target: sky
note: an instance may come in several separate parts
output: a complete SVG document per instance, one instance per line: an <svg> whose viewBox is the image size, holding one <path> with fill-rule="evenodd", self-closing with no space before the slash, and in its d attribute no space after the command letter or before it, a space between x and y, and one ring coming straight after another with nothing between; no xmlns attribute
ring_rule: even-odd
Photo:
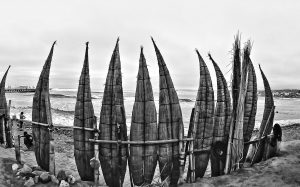
<svg viewBox="0 0 300 187"><path fill-rule="evenodd" d="M153 37L161 52L168 67L176 89L197 89L199 82L199 62L195 50L197 48L207 64L213 80L214 87L216 87L215 73L212 65L208 58L207 53L211 53L214 59L219 65L227 80L230 81L232 56L231 50L235 35L240 32L243 44L250 39L253 43L251 58L255 66L258 80L258 89L263 89L262 79L258 69L258 63L261 65L270 83L272 89L299 88L300 76L300 37L300 1L294 0L283 1L279 0L264 0L242 1L238 0L220 1L204 1L148 0L109 1L93 0L86 1L72 0L47 0L5 1L0 0L0 76L2 76L8 66L12 66L8 75L6 85L15 86L36 86L41 71L53 41L58 40L54 52L50 76L50 88L77 88L84 57L85 47L85 42L90 41L89 50L91 85L92 90L103 90L109 63L117 38L120 37L120 49L124 90L135 90L139 59L140 47L143 46L152 83L153 89L158 91L159 83L159 76L156 56L150 37Z"/></svg>

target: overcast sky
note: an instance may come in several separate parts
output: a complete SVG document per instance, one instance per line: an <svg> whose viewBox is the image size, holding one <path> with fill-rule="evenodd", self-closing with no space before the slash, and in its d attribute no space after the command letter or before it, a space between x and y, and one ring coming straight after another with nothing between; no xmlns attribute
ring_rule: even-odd
<svg viewBox="0 0 300 187"><path fill-rule="evenodd" d="M50 77L50 88L77 88L80 74L84 58L85 42L90 41L90 48L89 52L91 84L93 90L103 90L109 63L117 37L120 36L120 49L124 90L135 90L140 47L144 45L144 52L147 62L154 90L158 90L158 67L154 49L149 36L153 36L163 56L171 74L176 89L197 89L199 81L199 66L195 48L198 49L209 67L215 86L215 73L211 63L207 57L207 51L211 53L228 80L230 80L231 58L231 51L235 33L240 30L243 44L249 39L254 42L251 57L256 69L258 80L258 88L262 90L263 86L257 64L261 65L273 89L290 88L299 88L300 76L300 37L300 1L296 0L283 1L269 0L239 1L186 1L132 0L108 1L92 0L84 1L68 0L46 1L37 0L11 1L1 1L0 8L0 77L9 65L13 65L7 78L7 85L16 86L25 85L36 86L40 72L51 47L52 42L58 40L54 52Z"/></svg>

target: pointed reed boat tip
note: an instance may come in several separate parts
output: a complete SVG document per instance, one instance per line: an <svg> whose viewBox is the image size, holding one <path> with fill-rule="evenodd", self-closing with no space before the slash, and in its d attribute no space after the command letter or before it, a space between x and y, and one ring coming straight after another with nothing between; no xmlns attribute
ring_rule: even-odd
<svg viewBox="0 0 300 187"><path fill-rule="evenodd" d="M198 56L201 56L197 48L195 48L195 50Z"/></svg>
<svg viewBox="0 0 300 187"><path fill-rule="evenodd" d="M210 52L208 52L208 56L211 61L214 62L213 58L212 57Z"/></svg>
<svg viewBox="0 0 300 187"><path fill-rule="evenodd" d="M141 44L140 49L141 47L141 54L143 51L143 46Z"/></svg>
<svg viewBox="0 0 300 187"><path fill-rule="evenodd" d="M150 37L152 41L153 43L154 41L154 40L152 36L150 36Z"/></svg>
<svg viewBox="0 0 300 187"><path fill-rule="evenodd" d="M56 44L57 40L54 41L52 46L54 46Z"/></svg>
<svg viewBox="0 0 300 187"><path fill-rule="evenodd" d="M86 44L87 48L89 44L89 41L87 41Z"/></svg>

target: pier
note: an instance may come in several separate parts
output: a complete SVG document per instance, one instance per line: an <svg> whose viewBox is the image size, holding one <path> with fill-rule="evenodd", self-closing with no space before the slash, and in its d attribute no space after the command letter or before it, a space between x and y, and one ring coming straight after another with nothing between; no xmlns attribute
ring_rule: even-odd
<svg viewBox="0 0 300 187"><path fill-rule="evenodd" d="M5 89L6 93L22 93L35 92L35 89L23 88L14 88L12 89Z"/></svg>

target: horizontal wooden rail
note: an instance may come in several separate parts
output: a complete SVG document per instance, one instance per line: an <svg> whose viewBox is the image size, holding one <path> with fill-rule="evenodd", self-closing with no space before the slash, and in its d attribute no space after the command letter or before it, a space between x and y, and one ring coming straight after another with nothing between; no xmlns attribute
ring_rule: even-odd
<svg viewBox="0 0 300 187"><path fill-rule="evenodd" d="M140 145L149 145L160 144L175 143L180 141L179 139L162 140L144 141L128 141L106 140L101 140L89 139L90 142L99 143L117 144L123 144ZM191 138L185 138L181 141L193 141L195 139Z"/></svg>

